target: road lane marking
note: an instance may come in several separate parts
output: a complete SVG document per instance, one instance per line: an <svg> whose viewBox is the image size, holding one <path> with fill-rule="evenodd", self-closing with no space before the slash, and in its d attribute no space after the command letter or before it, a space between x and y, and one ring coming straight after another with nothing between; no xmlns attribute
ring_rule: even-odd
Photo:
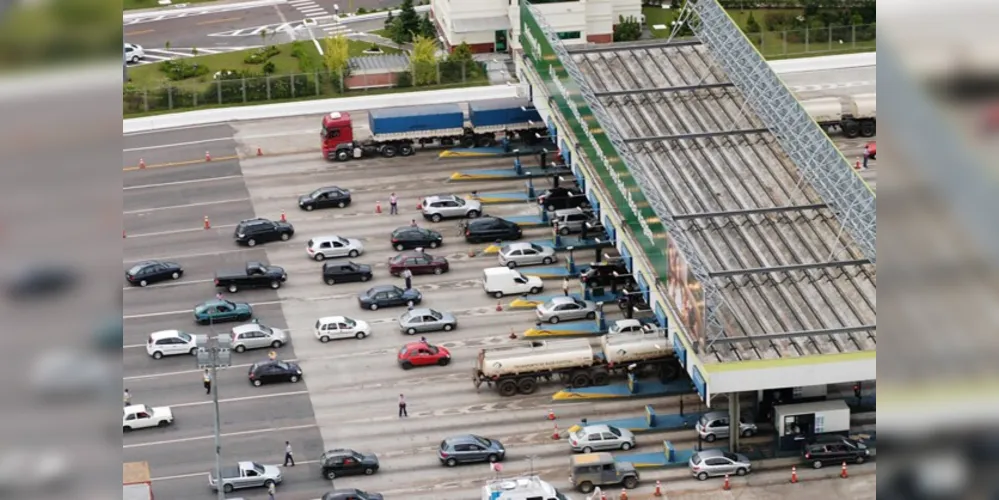
<svg viewBox="0 0 999 500"><path fill-rule="evenodd" d="M184 166L192 165L200 163L211 163L202 158L202 159L171 162L156 164L147 164L144 169L137 166L124 167L122 171L127 172L149 169L160 168ZM230 155L226 156L213 157L212 162L218 162L239 159L238 155Z"/></svg>
<svg viewBox="0 0 999 500"><path fill-rule="evenodd" d="M161 211L197 207L233 203L248 201L251 199L245 197L243 198L222 200L199 202L180 205L160 207L123 211L123 215L131 215Z"/></svg>
<svg viewBox="0 0 999 500"><path fill-rule="evenodd" d="M191 370L187 370L171 372L158 373L142 375L123 377L123 381L133 381L144 380L177 375L186 375L194 373L203 373L204 369L195 369ZM244 364L231 365L225 369L237 368L246 368L251 366L255 363L246 363ZM298 362L297 358L283 360L290 362Z"/></svg>
<svg viewBox="0 0 999 500"><path fill-rule="evenodd" d="M158 149L162 149L195 145L217 142L235 140L230 136L223 137L176 143L166 144L162 144L147 146L128 148L123 148L122 152L131 152Z"/></svg>
<svg viewBox="0 0 999 500"><path fill-rule="evenodd" d="M211 256L219 256L234 253L238 253L256 250L258 249L255 247L241 247L236 249L223 251L196 253L166 256L148 257L133 259L123 259L123 263L135 263L153 260L170 260L170 261L204 257ZM275 248L282 248L285 246L292 246L290 245L284 245L270 244Z"/></svg>
<svg viewBox="0 0 999 500"><path fill-rule="evenodd" d="M192 232L207 231L214 229L218 229L233 228L237 226L237 224L228 224L226 225L213 225L210 229L206 229L203 227L199 227L187 229L181 229L148 233L128 234L125 238L135 238L150 237L170 235Z"/></svg>
<svg viewBox="0 0 999 500"><path fill-rule="evenodd" d="M228 175L230 176L212 177L189 180L160 183L146 184L123 187L123 191L143 189L147 189L182 185L216 181L223 180L238 179L244 177L241 175Z"/></svg>
<svg viewBox="0 0 999 500"><path fill-rule="evenodd" d="M135 36L152 33L156 31L153 29L147 29L145 30L136 31L128 32L124 33L125 36Z"/></svg>
<svg viewBox="0 0 999 500"><path fill-rule="evenodd" d="M148 285L145 287L131 286L127 286L122 288L123 291L145 288L162 288L182 286L205 283L214 282L214 279L203 279L201 280L182 281L159 284Z"/></svg>
<svg viewBox="0 0 999 500"><path fill-rule="evenodd" d="M205 472L192 473L150 478L150 481L156 482L159 481L165 481L183 479L197 477L202 477L209 473L209 471L203 471ZM308 460L302 461L296 460L295 464L300 465L317 464L320 460ZM274 464L275 467L284 468L283 464Z"/></svg>
<svg viewBox="0 0 999 500"><path fill-rule="evenodd" d="M297 391L268 394L244 397L234 398L220 399L218 403L228 403L248 401L279 397L303 395L310 394L306 389L301 391ZM213 401L200 401L198 402L185 403L169 405L170 408L189 407L213 404Z"/></svg>
<svg viewBox="0 0 999 500"><path fill-rule="evenodd" d="M307 424L295 426L281 427L260 429L227 433L221 433L220 437L224 438L266 433L282 432L306 429L317 428L318 424ZM208 435L194 437L138 443L123 445L123 449L131 449L154 446L176 444L204 440L214 439L214 435Z"/></svg>
<svg viewBox="0 0 999 500"><path fill-rule="evenodd" d="M203 21L195 24L199 25L206 25L217 24L226 22L237 21L243 19L242 17L234 17L232 18L227 18L223 19Z"/></svg>

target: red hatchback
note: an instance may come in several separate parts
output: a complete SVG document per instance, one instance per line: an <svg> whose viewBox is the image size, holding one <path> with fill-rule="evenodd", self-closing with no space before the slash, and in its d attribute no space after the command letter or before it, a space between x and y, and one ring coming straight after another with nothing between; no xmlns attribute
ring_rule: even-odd
<svg viewBox="0 0 999 500"><path fill-rule="evenodd" d="M422 341L405 344L400 350L398 354L398 361L401 367L406 370L410 369L416 366L423 366L436 365L445 366L449 364L451 359L450 353L445 347L434 346Z"/></svg>
<svg viewBox="0 0 999 500"><path fill-rule="evenodd" d="M434 256L418 251L411 251L407 252L403 252L389 259L389 272L394 276L399 276L405 269L409 269L414 275L421 274L442 274L449 270L449 264L446 258Z"/></svg>

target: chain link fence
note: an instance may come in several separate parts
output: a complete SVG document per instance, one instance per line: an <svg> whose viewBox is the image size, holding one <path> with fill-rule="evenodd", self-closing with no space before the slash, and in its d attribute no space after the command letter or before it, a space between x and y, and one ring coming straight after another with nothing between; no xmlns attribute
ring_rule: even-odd
<svg viewBox="0 0 999 500"><path fill-rule="evenodd" d="M460 61L423 64L416 63L408 72L365 72L349 73L343 76L322 71L309 74L261 75L236 74L220 75L206 81L185 81L149 88L126 85L123 89L123 116L169 111L180 111L204 108L314 98L350 97L374 92L415 91L483 84L488 82L485 64L475 61Z"/></svg>
<svg viewBox="0 0 999 500"><path fill-rule="evenodd" d="M828 54L872 50L876 50L876 24L858 24L860 25L834 26L796 30L774 31L764 31L745 34L765 58L778 58L798 56L808 54Z"/></svg>

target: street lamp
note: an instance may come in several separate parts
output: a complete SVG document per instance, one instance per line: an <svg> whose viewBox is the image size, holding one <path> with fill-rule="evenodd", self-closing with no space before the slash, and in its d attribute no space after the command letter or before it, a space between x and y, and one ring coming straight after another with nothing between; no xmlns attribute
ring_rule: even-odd
<svg viewBox="0 0 999 500"><path fill-rule="evenodd" d="M196 336L197 356L196 354L198 369L210 369L212 396L214 411L215 468L215 472L217 483L217 500L225 500L225 494L222 479L220 431L220 416L218 390L219 386L217 375L219 369L231 366L232 342L232 336L228 334L217 334L214 330L214 325L210 317L209 325L213 336Z"/></svg>

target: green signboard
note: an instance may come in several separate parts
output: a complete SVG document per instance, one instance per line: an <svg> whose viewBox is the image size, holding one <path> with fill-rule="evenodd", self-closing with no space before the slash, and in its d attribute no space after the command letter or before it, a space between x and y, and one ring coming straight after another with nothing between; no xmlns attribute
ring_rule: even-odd
<svg viewBox="0 0 999 500"><path fill-rule="evenodd" d="M524 1L521 5L521 45L525 55L547 88L547 94L571 128L560 133L571 133L593 167L601 182L606 187L614 203L650 261L659 279L665 281L668 270L668 261L666 253L666 233L664 228L624 164L580 93L577 86L568 75L537 22Z"/></svg>

